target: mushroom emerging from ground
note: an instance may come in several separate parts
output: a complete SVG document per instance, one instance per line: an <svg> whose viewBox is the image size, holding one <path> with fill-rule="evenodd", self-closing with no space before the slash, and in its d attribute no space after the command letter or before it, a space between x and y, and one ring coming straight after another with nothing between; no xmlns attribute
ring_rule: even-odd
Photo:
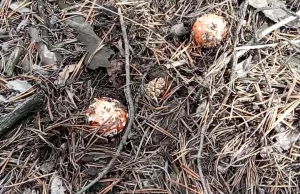
<svg viewBox="0 0 300 194"><path fill-rule="evenodd" d="M226 26L226 22L223 17L213 14L206 14L200 17L199 17L193 25L193 29L194 41L204 47L207 48L215 46L220 43L226 34L227 31Z"/></svg>
<svg viewBox="0 0 300 194"><path fill-rule="evenodd" d="M89 123L93 126L95 126L99 127L99 131L96 133L101 134L105 137L112 137L117 134L123 131L124 128L127 122L127 117L128 115L126 111L124 106L118 101L114 99L105 97L101 97L103 98L95 99L95 102L90 105L86 112L86 114L88 118Z"/></svg>

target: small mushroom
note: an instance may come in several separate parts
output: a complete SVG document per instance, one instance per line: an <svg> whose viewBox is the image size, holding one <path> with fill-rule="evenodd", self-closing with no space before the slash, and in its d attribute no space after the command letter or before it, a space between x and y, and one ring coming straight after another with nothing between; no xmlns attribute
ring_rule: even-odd
<svg viewBox="0 0 300 194"><path fill-rule="evenodd" d="M213 14L205 14L197 19L193 25L192 31L193 30L194 41L202 46L202 47L207 48L213 47L220 43L222 39L223 39L227 32L226 22L223 17Z"/></svg>
<svg viewBox="0 0 300 194"><path fill-rule="evenodd" d="M106 97L101 97L103 98L95 99L95 102L90 105L86 112L86 115L90 124L90 125L100 127L96 134L101 134L105 137L112 137L122 132L127 122L127 118L128 116L127 112L122 104L118 101L114 99Z"/></svg>

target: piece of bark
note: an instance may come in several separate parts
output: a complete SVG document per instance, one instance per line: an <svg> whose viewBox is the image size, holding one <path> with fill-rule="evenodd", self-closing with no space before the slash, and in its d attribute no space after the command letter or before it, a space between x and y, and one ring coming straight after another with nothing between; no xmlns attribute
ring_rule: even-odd
<svg viewBox="0 0 300 194"><path fill-rule="evenodd" d="M19 41L18 44L15 49L11 54L9 58L5 67L5 69L4 74L8 77L14 76L13 75L16 64L20 61L20 57L24 54L24 51L23 42Z"/></svg>
<svg viewBox="0 0 300 194"><path fill-rule="evenodd" d="M109 60L112 54L113 56L114 52L114 51L107 46L103 46L101 49L97 50L97 49L100 45L102 41L95 33L90 25L86 22L84 18L80 16L79 16L72 18L67 21L67 25L74 29L78 34L78 35L77 39L82 43L86 45L88 53L86 57L85 56L84 64L90 69L97 69L98 67L102 67L111 68L112 66ZM92 59L90 60L91 55Z"/></svg>
<svg viewBox="0 0 300 194"><path fill-rule="evenodd" d="M44 105L44 94L42 93L38 93L29 98L24 102L17 107L11 112L1 117L0 118L0 136L2 136L11 130L13 129L11 128L30 113L35 112L37 112L43 109Z"/></svg>

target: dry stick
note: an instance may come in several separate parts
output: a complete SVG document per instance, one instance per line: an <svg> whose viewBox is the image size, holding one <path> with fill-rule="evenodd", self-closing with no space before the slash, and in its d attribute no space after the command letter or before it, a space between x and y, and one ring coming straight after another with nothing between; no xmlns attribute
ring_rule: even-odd
<svg viewBox="0 0 300 194"><path fill-rule="evenodd" d="M0 137L5 134L13 130L13 126L16 124L29 114L29 113L41 111L44 107L44 94L41 92L40 92L27 99L21 104L15 108L15 109L6 115L0 117Z"/></svg>
<svg viewBox="0 0 300 194"><path fill-rule="evenodd" d="M237 28L236 32L236 36L234 44L234 49L237 45L239 40L239 36L241 29L242 25L242 21L243 21L246 14L247 9L249 2L249 0L245 0L241 7L243 7L242 12L242 16L240 18ZM232 55L231 55L233 58L233 63L231 68L231 72L229 85L232 84L233 84L235 68L237 64L238 58L242 55L246 53L245 50L243 53L241 50L239 54L239 52L234 50ZM222 103L222 104L226 104L229 96L231 93L230 87L229 87L226 92L226 95Z"/></svg>
<svg viewBox="0 0 300 194"><path fill-rule="evenodd" d="M213 93L209 92L209 104L208 102L209 110L209 115L208 120L207 118L208 123L205 123L202 127L200 134L200 143L197 156L197 162L200 179L200 181L204 190L204 194L210 194L211 192L210 188L209 187L207 188L205 179L203 174L201 162L201 157L203 148L204 138L204 137L209 126L212 121L212 115L213 117L212 110L212 94Z"/></svg>
<svg viewBox="0 0 300 194"><path fill-rule="evenodd" d="M297 16L299 17L300 15L300 10L296 12L295 15L298 15L296 16L290 16L285 19L284 19L281 21L268 28L259 34L258 33L257 39L258 37L258 42L260 40L267 35L275 30L279 28L296 19L297 19Z"/></svg>
<svg viewBox="0 0 300 194"><path fill-rule="evenodd" d="M249 0L245 0L243 4L243 5L240 18L238 24L236 32L236 35L234 44L234 48L236 47L239 41L239 36L242 26L243 21L245 17L247 9L249 2ZM237 51L234 51L233 54L233 62L231 70L230 81L233 80L234 75L235 71L235 68L237 64L238 59L237 55Z"/></svg>
<svg viewBox="0 0 300 194"><path fill-rule="evenodd" d="M104 177L109 171L120 154L126 142L132 127L134 116L134 106L132 98L130 86L131 81L130 74L130 63L129 58L130 54L129 49L129 44L126 31L126 28L123 17L121 13L121 9L119 7L118 12L119 10L120 22L124 41L125 51L125 59L126 65L125 63L126 77L126 85L124 90L127 101L129 105L129 119L128 124L125 130L125 132L122 138L115 155L104 169L99 173L97 178L96 178L90 183L79 191L77 194L81 194L87 190Z"/></svg>
<svg viewBox="0 0 300 194"><path fill-rule="evenodd" d="M239 51L237 50L244 50L259 49L263 48L274 47L279 45L283 45L298 44L300 43L300 40L296 39L298 40L283 41L278 43L265 44L257 45L245 46L247 45L243 46L237 47L233 50Z"/></svg>
<svg viewBox="0 0 300 194"><path fill-rule="evenodd" d="M45 1L43 0L38 0L37 3L38 7L38 11L39 15L45 23L43 24L46 26L48 26L47 15L46 17L45 10ZM42 38L47 40L48 43L47 33L48 34L46 29L44 28L41 30Z"/></svg>

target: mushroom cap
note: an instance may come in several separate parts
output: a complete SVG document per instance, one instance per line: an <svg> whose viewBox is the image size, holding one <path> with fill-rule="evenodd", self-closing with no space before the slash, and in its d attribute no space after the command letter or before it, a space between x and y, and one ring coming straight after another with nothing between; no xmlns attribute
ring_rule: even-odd
<svg viewBox="0 0 300 194"><path fill-rule="evenodd" d="M226 26L226 22L223 17L213 14L205 14L197 19L193 25L193 29L192 27L194 37L194 41L202 46L207 48L215 46L220 43L226 34L227 31Z"/></svg>
<svg viewBox="0 0 300 194"><path fill-rule="evenodd" d="M92 126L96 126L100 128L96 133L101 134L105 137L111 137L121 132L124 128L127 122L127 117L128 115L123 105L118 101L114 99L106 97L101 97L103 98L95 99L95 102L90 105L86 112L87 117L89 122Z"/></svg>

